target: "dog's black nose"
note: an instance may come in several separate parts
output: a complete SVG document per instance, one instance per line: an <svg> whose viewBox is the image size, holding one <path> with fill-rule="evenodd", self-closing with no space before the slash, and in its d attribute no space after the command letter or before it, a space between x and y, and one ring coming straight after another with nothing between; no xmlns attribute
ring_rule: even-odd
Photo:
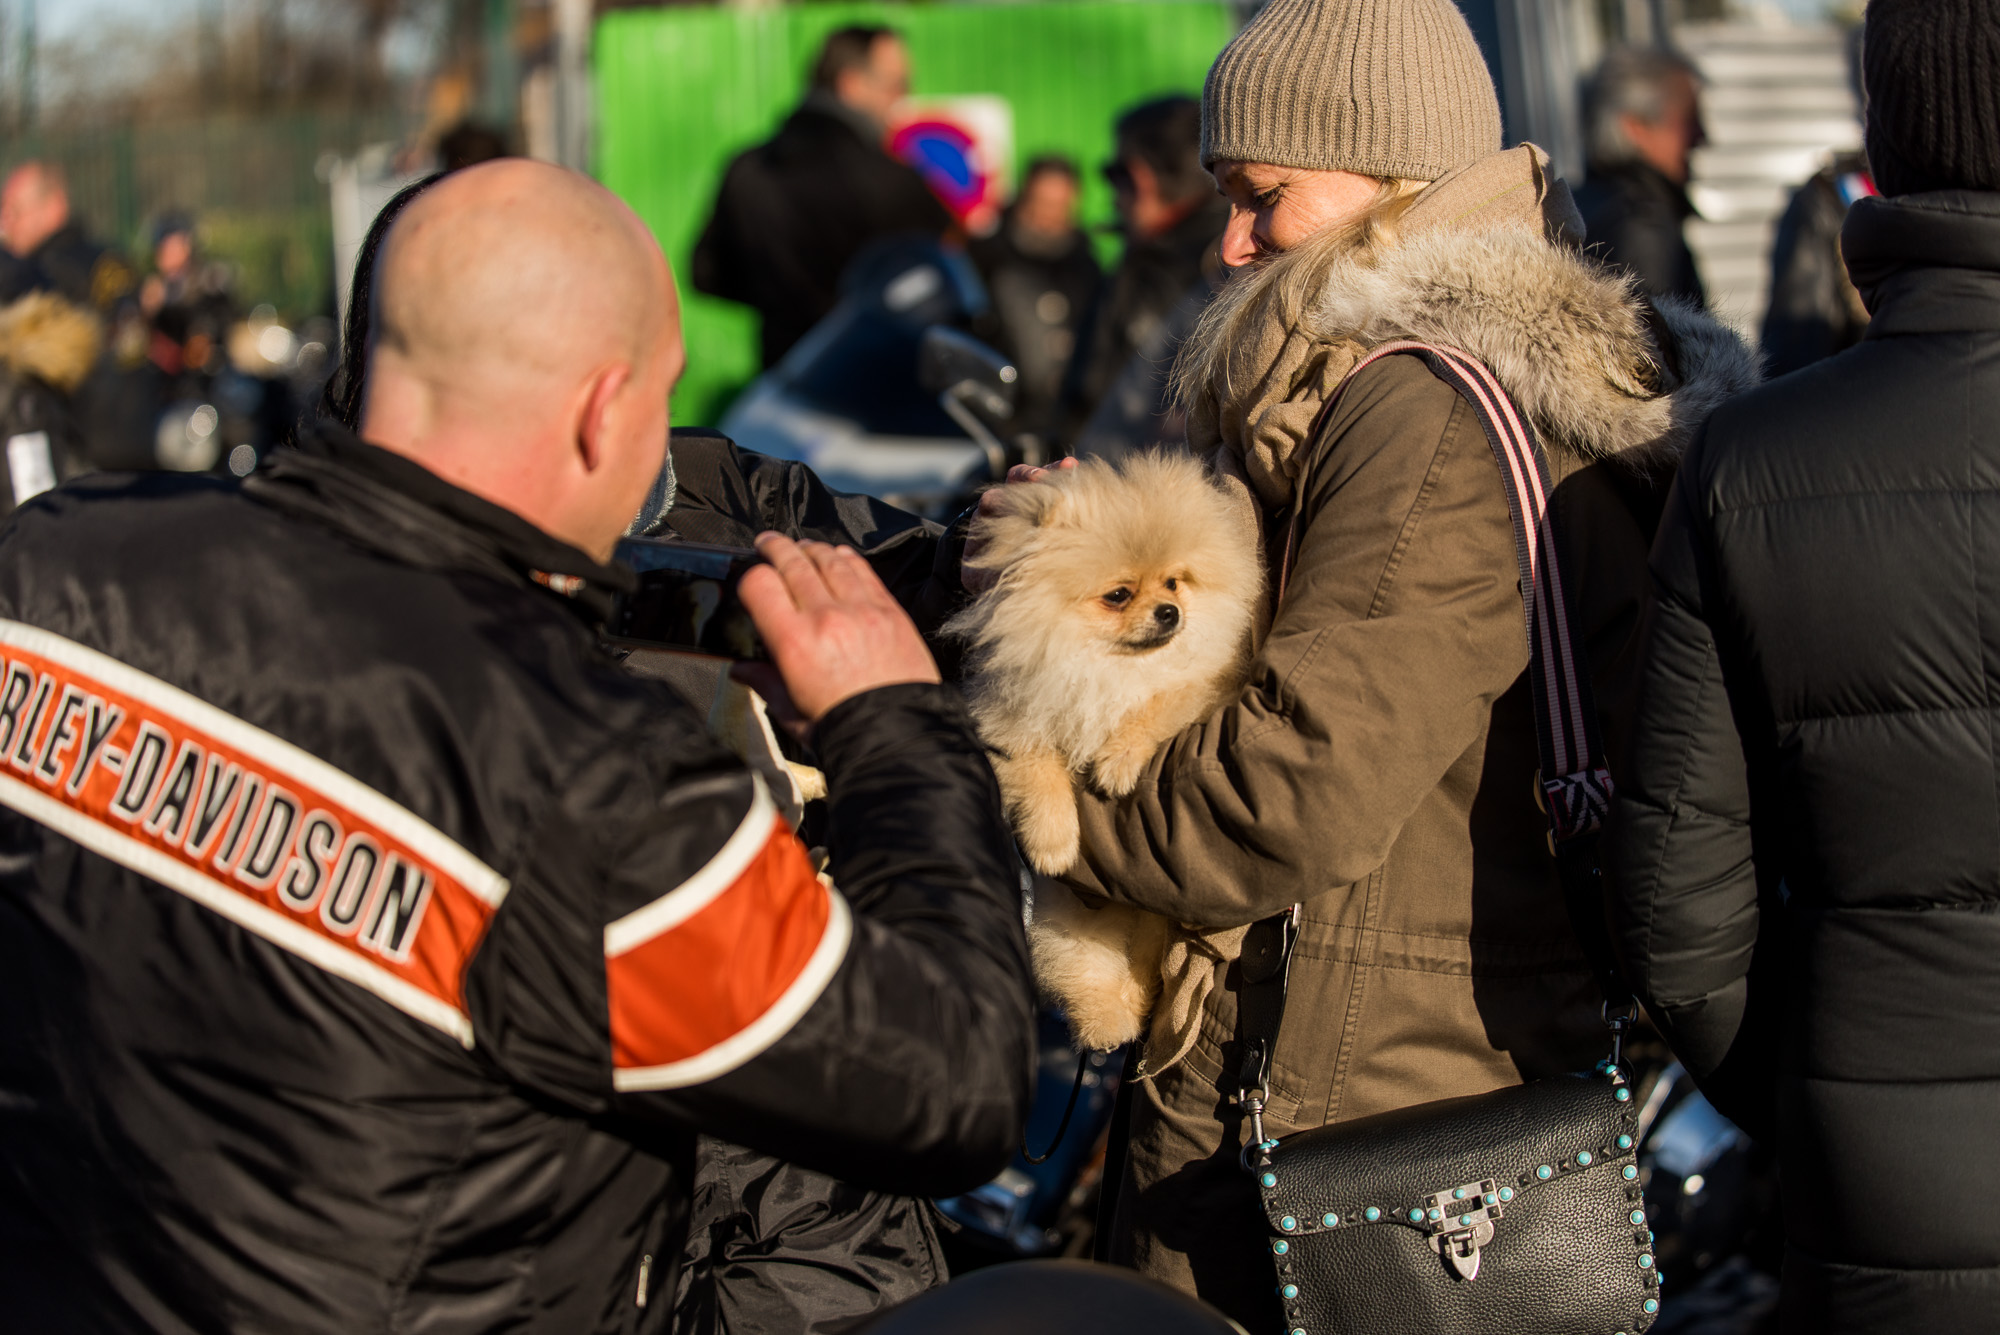
<svg viewBox="0 0 2000 1335"><path fill-rule="evenodd" d="M1180 610L1175 604L1161 604L1154 607L1153 618L1160 630L1171 630L1177 627L1180 617Z"/></svg>

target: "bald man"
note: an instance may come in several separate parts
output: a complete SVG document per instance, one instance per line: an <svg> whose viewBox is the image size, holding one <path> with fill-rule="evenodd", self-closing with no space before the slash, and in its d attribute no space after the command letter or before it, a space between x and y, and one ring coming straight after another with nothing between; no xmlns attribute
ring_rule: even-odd
<svg viewBox="0 0 2000 1335"><path fill-rule="evenodd" d="M4 1325L30 1331L622 1332L666 1329L695 1132L705 1130L866 1186L921 1195L963 1190L994 1175L1018 1140L1028 1097L1032 1008L1009 840L977 737L904 615L853 552L770 537L742 593L773 651L779 707L806 732L831 782L831 886L820 878L756 779L666 690L627 674L600 644L601 616L630 574L605 562L664 459L669 392L682 363L671 274L637 218L581 176L512 160L449 176L399 217L383 251L360 437L327 423L250 479L97 476L41 496L0 537L0 1279Z"/></svg>

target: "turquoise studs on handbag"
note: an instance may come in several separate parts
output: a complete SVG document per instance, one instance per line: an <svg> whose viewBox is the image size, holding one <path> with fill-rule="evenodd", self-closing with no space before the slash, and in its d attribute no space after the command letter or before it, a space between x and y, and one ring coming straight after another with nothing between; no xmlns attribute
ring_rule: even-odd
<svg viewBox="0 0 2000 1335"><path fill-rule="evenodd" d="M1275 1188L1277 1181L1275 1174L1268 1172L1261 1175L1260 1180L1261 1185L1266 1188Z"/></svg>
<svg viewBox="0 0 2000 1335"><path fill-rule="evenodd" d="M1421 1208L1412 1208L1408 1213L1409 1220L1414 1223L1420 1223L1424 1221L1425 1217L1425 1211Z"/></svg>
<svg viewBox="0 0 2000 1335"><path fill-rule="evenodd" d="M1323 1226L1330 1228L1336 1227L1339 1223L1339 1215L1335 1212L1328 1212L1323 1215L1322 1220Z"/></svg>
<svg viewBox="0 0 2000 1335"><path fill-rule="evenodd" d="M1631 1223L1642 1226L1646 1223L1646 1217L1643 1209L1634 1209L1628 1217Z"/></svg>
<svg viewBox="0 0 2000 1335"><path fill-rule="evenodd" d="M1657 1312L1660 1305L1657 1299L1648 1298L1642 1304L1642 1310L1649 1315Z"/></svg>
<svg viewBox="0 0 2000 1335"><path fill-rule="evenodd" d="M1589 1151L1579 1151L1575 1156L1576 1163L1581 1167L1588 1167L1593 1161L1593 1154Z"/></svg>
<svg viewBox="0 0 2000 1335"><path fill-rule="evenodd" d="M1615 1142L1616 1146L1620 1150L1626 1150L1631 1148L1633 1144L1633 1138L1627 1134L1622 1134L1617 1137Z"/></svg>
<svg viewBox="0 0 2000 1335"><path fill-rule="evenodd" d="M1649 1253L1642 1253L1638 1258L1638 1264L1641 1269L1651 1269L1654 1263L1654 1257Z"/></svg>
<svg viewBox="0 0 2000 1335"><path fill-rule="evenodd" d="M1509 1187L1503 1187L1498 1193L1499 1198L1502 1203L1510 1202L1514 1197L1515 1193L1513 1188Z"/></svg>
<svg viewBox="0 0 2000 1335"><path fill-rule="evenodd" d="M1636 1166L1627 1164L1622 1170L1622 1176L1628 1181L1636 1179L1638 1175L1638 1170Z"/></svg>
<svg viewBox="0 0 2000 1335"><path fill-rule="evenodd" d="M1461 1200L1465 1198L1467 1193L1465 1187L1455 1188L1452 1194L1455 1200Z"/></svg>
<svg viewBox="0 0 2000 1335"><path fill-rule="evenodd" d="M1442 1209L1438 1207L1432 1207L1428 1212L1428 1218L1432 1221L1442 1220L1443 1215Z"/></svg>
<svg viewBox="0 0 2000 1335"><path fill-rule="evenodd" d="M1281 1229L1288 1231L1294 1230L1297 1226L1297 1221L1295 1217L1287 1215L1281 1218L1279 1222Z"/></svg>
<svg viewBox="0 0 2000 1335"><path fill-rule="evenodd" d="M1280 1291L1281 1296L1286 1299L1294 1299L1298 1296L1299 1290L1297 1286L1293 1284L1286 1284Z"/></svg>
<svg viewBox="0 0 2000 1335"><path fill-rule="evenodd" d="M1547 1180L1553 1176L1554 1170L1550 1165L1545 1164L1539 1166L1535 1171L1536 1177L1541 1180Z"/></svg>
<svg viewBox="0 0 2000 1335"><path fill-rule="evenodd" d="M1614 1090L1614 1097L1616 1101L1623 1102L1628 1102L1631 1096L1629 1089L1621 1087Z"/></svg>
<svg viewBox="0 0 2000 1335"><path fill-rule="evenodd" d="M1289 1242L1283 1239L1273 1240L1272 1246L1273 1254L1281 1256L1287 1254L1289 1250Z"/></svg>
<svg viewBox="0 0 2000 1335"><path fill-rule="evenodd" d="M1381 1212L1379 1208L1371 1206L1365 1209L1363 1213L1363 1217L1365 1221L1370 1223L1377 1222L1381 1217Z"/></svg>

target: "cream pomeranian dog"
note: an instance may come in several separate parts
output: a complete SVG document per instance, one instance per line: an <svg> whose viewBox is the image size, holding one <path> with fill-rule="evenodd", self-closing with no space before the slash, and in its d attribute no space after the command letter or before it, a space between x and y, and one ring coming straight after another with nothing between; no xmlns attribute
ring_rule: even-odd
<svg viewBox="0 0 2000 1335"><path fill-rule="evenodd" d="M1163 743L1211 713L1244 682L1263 579L1255 522L1190 457L1146 454L1116 464L1090 459L1038 482L1002 487L972 525L976 554L966 564L995 573L994 583L943 629L968 644L966 689L1025 856L1038 871L1057 876L1075 863L1080 845L1075 785L1083 782L1111 797L1130 793ZM1137 1036L1154 1001L1171 923L1150 913L1115 904L1091 907L1065 889L1046 885L1037 895L1031 939L1039 983L1065 1009L1081 1045L1107 1049Z"/></svg>

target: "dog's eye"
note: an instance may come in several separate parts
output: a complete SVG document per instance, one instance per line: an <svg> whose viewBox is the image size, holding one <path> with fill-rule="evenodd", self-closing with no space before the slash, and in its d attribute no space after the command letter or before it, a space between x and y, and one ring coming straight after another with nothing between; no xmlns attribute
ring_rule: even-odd
<svg viewBox="0 0 2000 1335"><path fill-rule="evenodd" d="M1167 591L1173 591L1177 590L1178 584L1178 579L1169 577L1165 582L1165 587Z"/></svg>
<svg viewBox="0 0 2000 1335"><path fill-rule="evenodd" d="M1128 589L1121 586L1112 590L1104 595L1104 601L1114 607L1122 606L1132 599L1132 592Z"/></svg>

